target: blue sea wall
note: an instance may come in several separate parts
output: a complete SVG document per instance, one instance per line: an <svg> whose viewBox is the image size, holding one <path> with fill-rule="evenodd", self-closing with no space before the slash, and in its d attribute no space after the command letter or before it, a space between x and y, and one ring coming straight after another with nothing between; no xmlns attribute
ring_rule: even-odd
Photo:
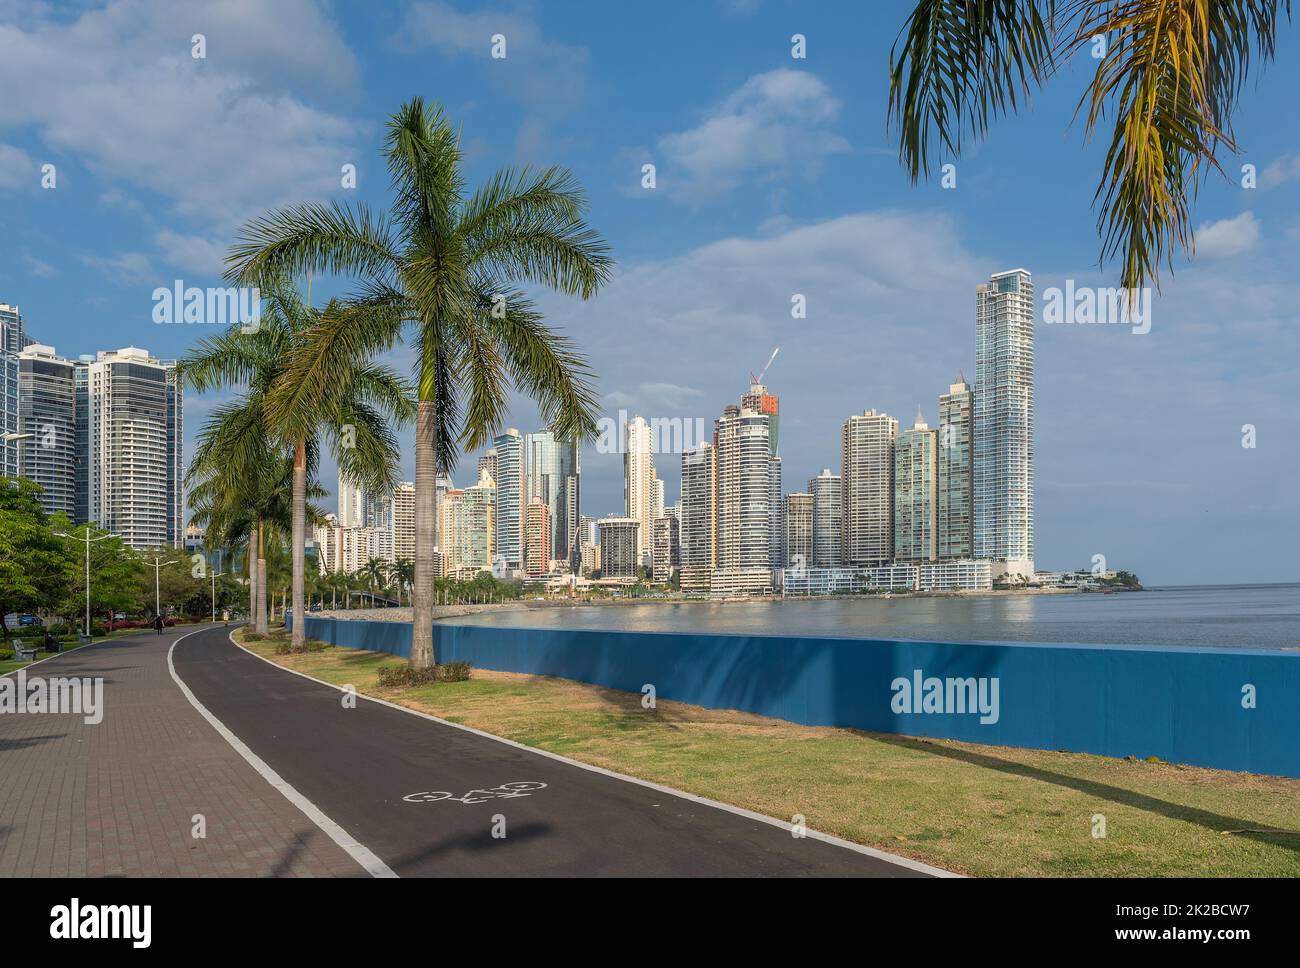
<svg viewBox="0 0 1300 968"><path fill-rule="evenodd" d="M434 636L439 661L466 660L478 668L561 677L633 692L652 686L657 697L713 708L737 709L799 723L1010 746L1146 758L1254 773L1300 777L1300 654L1256 650L1167 648L1007 643L957 643L813 637L546 629L435 623ZM307 635L336 645L409 655L410 624L307 617Z"/></svg>

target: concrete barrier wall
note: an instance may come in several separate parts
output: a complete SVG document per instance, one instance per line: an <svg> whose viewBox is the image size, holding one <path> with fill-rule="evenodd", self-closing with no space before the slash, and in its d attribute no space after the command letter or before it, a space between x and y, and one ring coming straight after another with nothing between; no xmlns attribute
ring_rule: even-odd
<svg viewBox="0 0 1300 968"><path fill-rule="evenodd" d="M809 725L835 725L889 733L1123 757L1130 756L1300 778L1300 655L1252 650L1113 647L1013 643L973 644L808 637L542 629L436 624L434 632L439 661L465 660L480 668L561 677L637 692L652 684L658 697L714 708L739 709ZM309 618L307 635L335 644L409 655L410 625Z"/></svg>

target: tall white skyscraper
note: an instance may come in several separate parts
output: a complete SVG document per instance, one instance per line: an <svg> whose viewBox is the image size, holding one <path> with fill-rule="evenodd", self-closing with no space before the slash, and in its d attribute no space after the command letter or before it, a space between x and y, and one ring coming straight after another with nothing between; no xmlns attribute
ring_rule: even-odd
<svg viewBox="0 0 1300 968"><path fill-rule="evenodd" d="M1003 573L1030 578L1034 573L1033 456L1033 347L1034 293L1031 274L1022 267L993 275L989 282L976 287L976 369L974 395L974 557L993 560L995 577Z"/></svg>
<svg viewBox="0 0 1300 968"><path fill-rule="evenodd" d="M808 490L813 499L812 520L812 548L810 566L820 568L838 568L842 562L842 489L840 476L824 468L821 473L809 481Z"/></svg>
<svg viewBox="0 0 1300 968"><path fill-rule="evenodd" d="M969 559L974 555L973 526L973 416L974 394L960 375L947 392L939 397L938 464L938 509L937 514L938 552L940 559Z"/></svg>
<svg viewBox="0 0 1300 968"><path fill-rule="evenodd" d="M338 483L338 525L345 528L366 526L367 494L363 487L352 482L340 471Z"/></svg>
<svg viewBox="0 0 1300 968"><path fill-rule="evenodd" d="M773 462L770 447L769 416L730 404L714 424L717 450L716 506L717 562L713 591L759 592L771 588L771 568L780 565L771 561L771 514L769 505L772 495L770 484Z"/></svg>
<svg viewBox="0 0 1300 968"><path fill-rule="evenodd" d="M153 359L146 350L130 347L114 351L102 351L86 367L86 426L87 498L89 519L122 537L127 544L137 549L179 544L183 541L182 390L175 378L175 363Z"/></svg>
<svg viewBox="0 0 1300 968"><path fill-rule="evenodd" d="M494 522L494 561L501 561L508 570L520 570L523 566L524 455L522 438L518 429L510 428L494 439L493 448L496 452L496 504Z"/></svg>
<svg viewBox="0 0 1300 968"><path fill-rule="evenodd" d="M400 482L394 490L392 498L392 544L394 560L415 560L415 488L413 482Z"/></svg>
<svg viewBox="0 0 1300 968"><path fill-rule="evenodd" d="M31 344L18 354L18 393L20 461L21 475L42 486L41 504L48 513L60 511L76 519L75 486L78 458L75 435L75 364L57 356L52 347Z"/></svg>
<svg viewBox="0 0 1300 968"><path fill-rule="evenodd" d="M812 494L807 492L792 492L786 494L783 523L785 536L784 545L785 555L784 566L788 568L808 568L813 566L813 528L814 498Z"/></svg>
<svg viewBox="0 0 1300 968"><path fill-rule="evenodd" d="M893 528L893 446L898 430L898 421L884 413L868 410L864 414L848 417L842 428L841 455L841 549L842 563L849 566L879 566L892 560L894 539Z"/></svg>
<svg viewBox="0 0 1300 968"><path fill-rule="evenodd" d="M894 560L906 562L924 562L936 560L938 556L937 533L937 431L930 429L919 411L913 428L898 434L894 450Z"/></svg>
<svg viewBox="0 0 1300 968"><path fill-rule="evenodd" d="M624 466L625 516L637 520L640 525L636 534L638 560L648 566L650 554L657 500L661 502L662 496L655 469L653 436L650 425L643 417L636 415L627 424L624 452Z"/></svg>

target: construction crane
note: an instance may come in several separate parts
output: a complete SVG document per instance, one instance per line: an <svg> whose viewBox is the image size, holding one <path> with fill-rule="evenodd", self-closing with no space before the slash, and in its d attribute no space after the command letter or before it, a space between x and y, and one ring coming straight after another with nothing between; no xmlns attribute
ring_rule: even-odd
<svg viewBox="0 0 1300 968"><path fill-rule="evenodd" d="M773 352L760 372L756 376L751 370L750 375L752 384L760 385L764 376L779 352L779 346Z"/></svg>

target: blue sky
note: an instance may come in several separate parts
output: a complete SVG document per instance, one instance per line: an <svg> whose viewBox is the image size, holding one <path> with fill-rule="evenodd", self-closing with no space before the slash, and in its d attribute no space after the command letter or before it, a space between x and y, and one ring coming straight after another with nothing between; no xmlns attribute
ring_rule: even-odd
<svg viewBox="0 0 1300 968"><path fill-rule="evenodd" d="M766 382L782 399L786 490L838 461L838 429L846 415L874 406L910 425L919 404L933 425L937 398L959 370L974 378L974 287L992 271L1025 265L1039 287L1116 284L1116 267L1098 268L1092 199L1102 154L1070 120L1091 60L1074 65L957 160L957 188L908 183L885 125L888 52L908 4L808 3L750 0L615 4L321 3L209 4L144 0L46 5L0 0L0 300L21 305L32 335L70 356L134 343L164 357L182 356L202 327L156 326L150 317L155 286L217 284L222 254L243 220L275 204L334 197L384 206L388 187L378 152L385 116L415 93L443 103L462 129L471 185L502 164L566 164L590 192L592 222L609 239L620 268L614 281L590 303L540 296L553 322L579 341L599 375L605 410L711 420L780 345ZM1197 258L1177 258L1142 337L1121 326L1040 326L1037 331L1037 557L1041 567L1086 566L1094 553L1155 583L1300 580L1294 545L1300 530L1300 415L1297 410L1300 135L1295 30L1284 27L1278 62L1257 73L1235 118L1241 157L1225 156L1229 174L1254 163L1259 187L1211 177L1196 200ZM599 516L622 507L621 460L589 449L584 454L584 512ZM185 415L191 437L217 398L190 398ZM670 502L678 498L678 458L659 458ZM538 429L531 407L520 401L510 421L522 430ZM339 188L340 166L357 165L357 190ZM791 294L807 296L807 319L790 318ZM642 164L656 164L657 188L640 188ZM807 36L807 59L790 57L793 33ZM57 166L57 188L42 190L40 167ZM495 33L506 35L506 59L488 56ZM191 58L192 34L205 34L207 58ZM1257 447L1241 447L1243 424L1256 426ZM467 458L455 478L466 484L474 466Z"/></svg>

